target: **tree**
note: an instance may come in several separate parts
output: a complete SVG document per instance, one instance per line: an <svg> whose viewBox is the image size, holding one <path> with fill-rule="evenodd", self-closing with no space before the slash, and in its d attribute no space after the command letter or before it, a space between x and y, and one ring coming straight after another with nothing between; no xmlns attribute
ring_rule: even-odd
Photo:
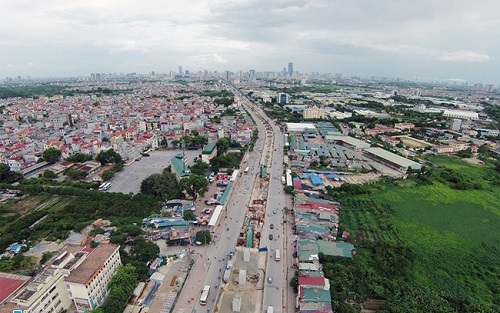
<svg viewBox="0 0 500 313"><path fill-rule="evenodd" d="M183 219L187 221L192 221L196 219L196 216L193 211L189 210L184 210L183 213Z"/></svg>
<svg viewBox="0 0 500 313"><path fill-rule="evenodd" d="M203 244L208 244L210 243L212 238L209 230L201 230L196 233L196 240L202 243Z"/></svg>
<svg viewBox="0 0 500 313"><path fill-rule="evenodd" d="M198 135L191 139L191 142L194 146L199 147L200 147L207 143L208 141L207 137Z"/></svg>
<svg viewBox="0 0 500 313"><path fill-rule="evenodd" d="M111 179L115 174L117 172L113 171L115 170L109 169L103 172L101 177L103 181L107 181Z"/></svg>
<svg viewBox="0 0 500 313"><path fill-rule="evenodd" d="M58 149L54 147L50 147L46 149L45 149L42 154L42 158L46 161L51 162L55 162L59 160L61 156L61 151Z"/></svg>
<svg viewBox="0 0 500 313"><path fill-rule="evenodd" d="M129 263L127 264L118 266L109 284L110 291L108 298L104 307L104 312L109 313L121 313L125 307L127 302L129 298L132 294L138 280L138 275L136 271L135 267Z"/></svg>
<svg viewBox="0 0 500 313"><path fill-rule="evenodd" d="M67 158L65 160L70 162L81 163L92 160L94 156L87 154L78 153Z"/></svg>
<svg viewBox="0 0 500 313"><path fill-rule="evenodd" d="M190 170L193 175L194 174L202 176L206 175L205 174L205 172L208 167L209 166L205 163L201 161L199 161L190 167Z"/></svg>
<svg viewBox="0 0 500 313"><path fill-rule="evenodd" d="M57 176L53 171L49 170L45 170L42 174L42 175L44 178L53 179L57 177Z"/></svg>
<svg viewBox="0 0 500 313"><path fill-rule="evenodd" d="M65 175L72 180L76 180L85 178L88 174L88 173L71 168L65 171Z"/></svg>
<svg viewBox="0 0 500 313"><path fill-rule="evenodd" d="M192 174L191 176L185 177L180 180L179 184L182 190L186 191L186 193L194 199L199 195L203 196L208 190L208 182L205 177L197 174Z"/></svg>
<svg viewBox="0 0 500 313"><path fill-rule="evenodd" d="M131 250L131 256L135 259L145 262L150 261L157 257L160 252L159 247L153 242L146 240L144 237L140 236L135 238L134 245Z"/></svg>
<svg viewBox="0 0 500 313"><path fill-rule="evenodd" d="M299 277L295 276L290 280L290 283L289 283L292 288L296 291L297 291L298 285L298 278Z"/></svg>
<svg viewBox="0 0 500 313"><path fill-rule="evenodd" d="M462 150L457 153L457 157L458 156L462 158L471 158L473 155L472 149L471 148L467 148L469 149Z"/></svg>
<svg viewBox="0 0 500 313"><path fill-rule="evenodd" d="M228 138L224 137L222 138L221 138L216 142L217 150L217 156L221 156L221 155L225 154L226 150L227 152L230 146L230 141Z"/></svg>
<svg viewBox="0 0 500 313"><path fill-rule="evenodd" d="M293 186L285 186L284 188L284 192L287 194L293 194L294 188Z"/></svg>
<svg viewBox="0 0 500 313"><path fill-rule="evenodd" d="M166 172L165 171L161 174L155 174L151 175L142 181L141 186L141 192L145 194L150 194L161 199L168 199L177 198L179 195L181 190L176 178L175 174Z"/></svg>
<svg viewBox="0 0 500 313"><path fill-rule="evenodd" d="M110 163L119 164L123 163L122 157L112 149L107 150L99 152L100 153L96 156L96 160L100 162L103 165Z"/></svg>
<svg viewBox="0 0 500 313"><path fill-rule="evenodd" d="M138 236L142 234L142 229L138 226L128 224L130 225L125 225L119 228L119 230L123 233L128 234L126 235L131 236L135 237Z"/></svg>
<svg viewBox="0 0 500 313"><path fill-rule="evenodd" d="M22 179L23 175L21 173L13 172L8 165L1 163L0 164L0 182L3 183L12 183Z"/></svg>
<svg viewBox="0 0 500 313"><path fill-rule="evenodd" d="M192 137L188 136L189 135L184 135L183 137L182 135L182 139L181 137L183 144L184 142L184 147L187 147L191 145L192 143Z"/></svg>
<svg viewBox="0 0 500 313"><path fill-rule="evenodd" d="M163 137L161 141L160 142L160 146L165 147L169 146L168 145L168 142L166 138L167 137Z"/></svg>
<svg viewBox="0 0 500 313"><path fill-rule="evenodd" d="M176 139L172 141L172 144L175 149L177 149L179 147L180 141Z"/></svg>

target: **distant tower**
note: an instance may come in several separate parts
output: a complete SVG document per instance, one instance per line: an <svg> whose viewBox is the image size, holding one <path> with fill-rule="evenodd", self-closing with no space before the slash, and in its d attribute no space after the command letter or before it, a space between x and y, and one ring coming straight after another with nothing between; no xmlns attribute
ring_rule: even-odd
<svg viewBox="0 0 500 313"><path fill-rule="evenodd" d="M341 83L342 81L342 74L340 73L336 73L336 83L337 85Z"/></svg>
<svg viewBox="0 0 500 313"><path fill-rule="evenodd" d="M288 64L288 75L291 76L293 75L293 64L294 63L290 62Z"/></svg>
<svg viewBox="0 0 500 313"><path fill-rule="evenodd" d="M182 75L183 74L182 67L183 66L179 66L179 74Z"/></svg>

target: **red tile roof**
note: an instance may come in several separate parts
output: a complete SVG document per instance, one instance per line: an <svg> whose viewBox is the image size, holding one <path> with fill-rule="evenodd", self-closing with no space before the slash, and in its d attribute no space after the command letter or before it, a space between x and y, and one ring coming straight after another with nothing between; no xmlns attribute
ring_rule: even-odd
<svg viewBox="0 0 500 313"><path fill-rule="evenodd" d="M299 275L298 280L299 285L307 285L324 286L325 282L324 278L322 277L312 277L304 276L300 276Z"/></svg>
<svg viewBox="0 0 500 313"><path fill-rule="evenodd" d="M17 279L13 277L4 277L0 276L0 287L1 285L0 292L0 303L18 288L26 282L26 280L18 279Z"/></svg>

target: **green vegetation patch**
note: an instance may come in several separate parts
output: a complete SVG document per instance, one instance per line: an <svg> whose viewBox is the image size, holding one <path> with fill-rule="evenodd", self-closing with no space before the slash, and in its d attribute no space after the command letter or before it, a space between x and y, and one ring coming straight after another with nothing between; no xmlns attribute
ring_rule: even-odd
<svg viewBox="0 0 500 313"><path fill-rule="evenodd" d="M351 232L351 239L359 252L354 258L353 263L344 269L360 271L359 267L366 267L364 271L375 273L366 284L371 285L368 289L352 284L348 285L364 300L367 296L386 299L387 312L417 312L418 309L406 310L419 303L414 298L427 299L427 312L496 312L500 303L500 231L500 186L493 183L499 173L491 163L481 166L469 164L456 158L444 157L432 157L428 160L438 166L428 170L430 174L425 181L418 177L404 181L387 181L367 187L372 192L366 193L339 194L342 205L340 212L340 228ZM390 267L382 267L382 263L395 264L390 260L397 255L385 254L377 258L377 249L384 245L408 247L412 250L404 260L412 260L408 272L390 275ZM480 184L482 189L455 190L455 185L441 176L445 170L459 175L460 179ZM339 312L348 311L343 304ZM386 276L390 281L385 280L377 275ZM335 299L346 299L335 294Z"/></svg>

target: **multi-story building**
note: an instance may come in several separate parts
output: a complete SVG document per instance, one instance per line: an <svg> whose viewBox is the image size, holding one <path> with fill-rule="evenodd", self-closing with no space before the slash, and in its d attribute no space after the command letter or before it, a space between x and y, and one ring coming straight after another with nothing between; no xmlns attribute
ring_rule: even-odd
<svg viewBox="0 0 500 313"><path fill-rule="evenodd" d="M400 130L410 130L414 128L416 126L412 123L395 123L394 128Z"/></svg>
<svg viewBox="0 0 500 313"><path fill-rule="evenodd" d="M54 313L69 309L71 305L71 300L64 284L64 274L62 269L50 267L46 268L39 274L10 301L16 304L21 308L27 308L27 312L41 312Z"/></svg>
<svg viewBox="0 0 500 313"><path fill-rule="evenodd" d="M217 155L217 149L216 142L211 142L207 144L202 151L202 161L206 163L209 163L211 159Z"/></svg>
<svg viewBox="0 0 500 313"><path fill-rule="evenodd" d="M279 93L278 95L277 102L281 104L285 104L289 103L289 95L285 93Z"/></svg>
<svg viewBox="0 0 500 313"><path fill-rule="evenodd" d="M323 108L319 106L313 105L311 106L306 106L303 111L303 118L306 119L323 119L325 116L325 112Z"/></svg>
<svg viewBox="0 0 500 313"><path fill-rule="evenodd" d="M67 276L65 280L67 288L70 297L78 311L82 312L93 309L103 304L108 294L108 285L116 269L121 263L119 252L119 246L110 244L101 245L96 248L86 257L84 261Z"/></svg>

